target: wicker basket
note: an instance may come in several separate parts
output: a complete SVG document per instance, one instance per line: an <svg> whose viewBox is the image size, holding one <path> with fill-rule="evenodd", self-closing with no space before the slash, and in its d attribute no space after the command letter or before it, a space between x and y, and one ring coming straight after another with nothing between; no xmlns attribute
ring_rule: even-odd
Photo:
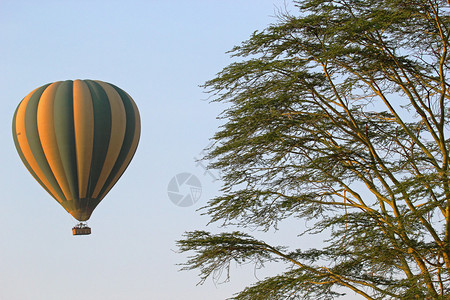
<svg viewBox="0 0 450 300"><path fill-rule="evenodd" d="M75 227L72 229L73 235L87 235L91 234L91 228L89 227Z"/></svg>

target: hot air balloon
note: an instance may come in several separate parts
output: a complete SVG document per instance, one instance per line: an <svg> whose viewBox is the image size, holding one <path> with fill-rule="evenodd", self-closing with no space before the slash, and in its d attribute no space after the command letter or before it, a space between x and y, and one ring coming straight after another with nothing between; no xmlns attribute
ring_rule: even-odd
<svg viewBox="0 0 450 300"><path fill-rule="evenodd" d="M140 118L137 106L131 97L124 91L116 86L106 82L89 80L68 80L47 84L32 91L19 104L14 114L12 127L14 142L19 155L27 169L46 191L68 212L81 223L73 228L73 235L90 234L91 230L85 223L90 217L93 211L122 175L133 157L138 145L140 134Z"/></svg>

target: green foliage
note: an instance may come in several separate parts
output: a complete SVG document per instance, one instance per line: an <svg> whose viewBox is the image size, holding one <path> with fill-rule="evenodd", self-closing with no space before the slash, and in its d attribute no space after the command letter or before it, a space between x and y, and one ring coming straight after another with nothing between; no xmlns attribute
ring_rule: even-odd
<svg viewBox="0 0 450 300"><path fill-rule="evenodd" d="M200 269L202 280L228 269L231 261L261 264L267 261L278 261L289 264L286 272L260 281L236 295L234 299L328 299L339 297L343 287L349 289L368 299L442 299L450 297L450 254L449 119L448 53L450 30L450 2L435 0L306 0L296 2L298 15L286 13L278 17L280 21L261 32L255 32L248 40L233 48L232 54L242 60L231 64L205 85L218 101L228 103L228 108L219 116L227 121L214 138L216 142L205 158L212 161L210 167L221 169L224 175L222 195L210 200L204 210L213 222L268 230L287 218L307 219L315 222L314 227L303 234L330 234L321 249L291 249L287 247L269 245L241 232L214 235L206 232L191 232L178 242L181 252L195 251L183 269Z"/></svg>

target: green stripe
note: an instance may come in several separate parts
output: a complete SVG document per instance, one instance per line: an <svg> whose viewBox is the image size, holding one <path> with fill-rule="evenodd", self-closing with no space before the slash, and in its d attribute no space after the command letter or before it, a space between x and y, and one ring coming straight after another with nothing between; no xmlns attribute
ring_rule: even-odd
<svg viewBox="0 0 450 300"><path fill-rule="evenodd" d="M94 132L93 153L89 183L87 197L91 197L98 180L107 154L111 132L111 111L109 101L106 93L100 85L91 80L83 80L89 87L92 97L94 116Z"/></svg>
<svg viewBox="0 0 450 300"><path fill-rule="evenodd" d="M62 207L66 209L67 213L68 212L76 210L76 201L72 200L64 200L64 201L60 203Z"/></svg>
<svg viewBox="0 0 450 300"><path fill-rule="evenodd" d="M21 105L19 104L15 112L13 117L12 128L13 138L16 149L20 158L27 169L38 183L56 200L57 200L50 192L48 188L44 185L40 178L39 178L25 158L21 149L17 138L16 125L16 119L18 108Z"/></svg>
<svg viewBox="0 0 450 300"><path fill-rule="evenodd" d="M132 103L133 100L129 98L129 97L123 90L112 84L110 84L119 94L123 102L126 114L126 129L123 143L119 155L113 168L100 193L101 196L119 171L122 166L126 160L129 155L133 156L135 152L130 153L131 148L136 132L136 118L134 109Z"/></svg>
<svg viewBox="0 0 450 300"><path fill-rule="evenodd" d="M73 107L73 82L69 80L60 83L57 87L55 95L54 108L54 128L59 151L62 163L69 186L72 198L66 200L74 200L78 198L78 184L76 159L75 138Z"/></svg>
<svg viewBox="0 0 450 300"><path fill-rule="evenodd" d="M42 148L41 142L39 138L38 130L37 125L37 109L39 100L42 94L49 84L48 84L41 87L35 91L31 97L25 110L25 130L26 138L29 144L31 151L39 166L45 176L58 195L62 199L66 199L54 176L49 165Z"/></svg>

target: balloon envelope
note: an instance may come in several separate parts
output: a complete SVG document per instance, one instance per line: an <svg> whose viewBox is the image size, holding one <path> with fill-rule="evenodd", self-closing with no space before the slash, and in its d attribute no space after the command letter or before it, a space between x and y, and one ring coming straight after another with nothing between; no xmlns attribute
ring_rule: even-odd
<svg viewBox="0 0 450 300"><path fill-rule="evenodd" d="M15 111L12 128L15 145L20 157L29 171L47 192L54 198L78 221L87 221L95 208L119 179L129 164L136 150L140 135L140 117L136 104L128 94L116 86L105 82L89 80L66 80L45 85L34 90L23 99Z"/></svg>

